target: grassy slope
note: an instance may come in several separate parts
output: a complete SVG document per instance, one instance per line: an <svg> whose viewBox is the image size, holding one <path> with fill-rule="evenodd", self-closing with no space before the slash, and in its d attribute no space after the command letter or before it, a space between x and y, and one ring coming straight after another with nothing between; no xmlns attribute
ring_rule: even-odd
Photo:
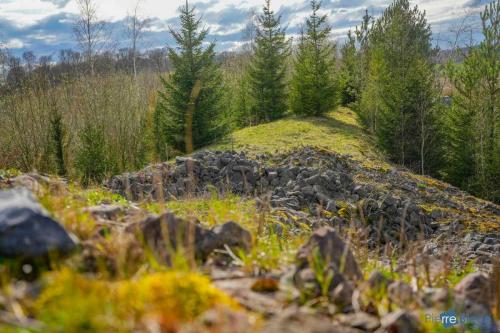
<svg viewBox="0 0 500 333"><path fill-rule="evenodd" d="M229 149L244 150L252 154L281 152L295 148L302 145L309 145L323 148L343 154L348 154L359 160L371 159L377 161L383 161L383 157L374 146L373 139L366 134L361 127L354 112L346 108L341 108L331 112L324 117L290 117L273 122L247 128L237 131L221 143L208 147L213 150L225 150Z"/></svg>

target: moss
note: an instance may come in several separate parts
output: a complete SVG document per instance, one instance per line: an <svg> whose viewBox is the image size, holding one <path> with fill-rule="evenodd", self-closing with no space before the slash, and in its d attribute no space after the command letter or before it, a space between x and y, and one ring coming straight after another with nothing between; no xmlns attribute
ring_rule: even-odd
<svg viewBox="0 0 500 333"><path fill-rule="evenodd" d="M179 324L193 319L208 309L218 306L238 307L236 303L228 296L214 287L208 278L192 272L177 272L173 271L156 273L140 277L134 280L112 281L91 279L68 270L63 270L46 276L44 289L34 306L34 313L37 318L45 323L47 330L51 332L107 332L144 331L149 324L156 324L164 331L168 331Z"/></svg>
<svg viewBox="0 0 500 333"><path fill-rule="evenodd" d="M313 146L343 154L351 155L358 160L370 159L381 163L383 158L374 147L373 140L365 133L356 116L352 111L346 108L340 108L329 113L324 117L290 117L273 122L243 129L235 132L223 141L208 148L212 150L242 150L254 155L265 153L283 152L287 150L295 149L299 146Z"/></svg>

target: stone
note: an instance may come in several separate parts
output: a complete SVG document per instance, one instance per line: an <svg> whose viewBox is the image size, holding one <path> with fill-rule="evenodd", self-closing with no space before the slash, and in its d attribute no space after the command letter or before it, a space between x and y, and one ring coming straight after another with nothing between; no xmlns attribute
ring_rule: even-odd
<svg viewBox="0 0 500 333"><path fill-rule="evenodd" d="M53 259L64 257L72 253L77 247L77 241L76 237L68 233L63 226L52 218L40 205L29 190L21 188L4 191L0 191L0 257L15 259L32 260L36 260L40 259L44 260Z"/></svg>
<svg viewBox="0 0 500 333"><path fill-rule="evenodd" d="M299 249L297 256L297 266L299 270L312 266L311 262L317 254L326 266L331 266L336 272L340 272L347 278L353 280L358 280L362 278L362 275L358 265L351 251L345 243L331 227L324 227L315 231L306 244Z"/></svg>
<svg viewBox="0 0 500 333"><path fill-rule="evenodd" d="M336 286L330 294L330 297L333 303L338 306L345 311L346 309L350 309L352 306L352 298L354 289L352 285L349 281L343 281Z"/></svg>
<svg viewBox="0 0 500 333"><path fill-rule="evenodd" d="M211 309L202 314L195 320L182 326L175 332L182 333L215 333L213 332L222 333L254 333L254 324L252 318L243 311L235 311L225 307L218 307L220 308ZM166 327L163 331L170 332L169 327Z"/></svg>
<svg viewBox="0 0 500 333"><path fill-rule="evenodd" d="M479 304L483 304L489 306L492 300L493 293L492 288L490 281L486 275L479 272L469 274L461 280L454 288L455 292L462 295L466 298L471 300Z"/></svg>
<svg viewBox="0 0 500 333"><path fill-rule="evenodd" d="M420 300L423 307L428 308L437 308L445 310L448 309L453 301L453 296L450 290L445 288L428 288L424 290Z"/></svg>
<svg viewBox="0 0 500 333"><path fill-rule="evenodd" d="M212 230L215 235L216 243L215 248L223 248L225 244L231 248L239 248L249 252L252 246L252 236L250 232L242 227L237 223L231 221L219 226L212 229Z"/></svg>
<svg viewBox="0 0 500 333"><path fill-rule="evenodd" d="M113 220L117 218L118 216L124 212L124 211L123 207L116 205L107 205L103 204L98 206L88 207L82 211L87 212L95 217L98 217L109 220Z"/></svg>
<svg viewBox="0 0 500 333"><path fill-rule="evenodd" d="M381 318L381 326L387 331L391 333L418 333L423 332L421 325L415 317L409 313L403 310L399 310L394 312L393 312L386 315Z"/></svg>
<svg viewBox="0 0 500 333"><path fill-rule="evenodd" d="M388 287L387 291L389 299L397 305L402 308L407 307L415 298L414 292L410 285L409 285L404 282L400 281L396 281L391 283Z"/></svg>
<svg viewBox="0 0 500 333"><path fill-rule="evenodd" d="M335 317L341 324L365 331L373 332L380 327L380 321L377 317L364 312L355 312L357 313L343 314L339 315Z"/></svg>
<svg viewBox="0 0 500 333"><path fill-rule="evenodd" d="M153 251L157 258L168 265L172 265L172 255L177 251L182 249L187 258L195 258L203 261L207 259L208 255L217 247L216 237L213 231L202 228L199 224L179 218L170 212L159 216L150 216L146 220L134 224L127 227L127 231L134 233Z"/></svg>
<svg viewBox="0 0 500 333"><path fill-rule="evenodd" d="M270 320L263 328L262 333L361 333L362 331L346 326L334 325L328 317L316 314L293 307L284 311L279 315Z"/></svg>

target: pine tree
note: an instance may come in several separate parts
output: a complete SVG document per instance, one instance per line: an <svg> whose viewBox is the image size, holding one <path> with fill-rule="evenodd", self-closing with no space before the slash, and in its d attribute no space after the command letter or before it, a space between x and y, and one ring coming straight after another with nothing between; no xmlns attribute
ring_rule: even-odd
<svg viewBox="0 0 500 333"><path fill-rule="evenodd" d="M356 75L357 64L356 61L356 45L355 38L350 30L349 30L346 42L344 44L341 49L341 59L342 61L341 66L339 83L341 103L342 105L347 106L355 102L358 98L359 93L357 88Z"/></svg>
<svg viewBox="0 0 500 333"><path fill-rule="evenodd" d="M330 40L330 36L331 28L328 24L328 15L318 15L322 3L315 0L311 0L312 13L306 21L306 31L302 32L297 52L294 63L295 68L291 83L291 108L294 113L298 114L319 116L335 108L337 104L338 94L337 83L334 79L335 61L335 46Z"/></svg>
<svg viewBox="0 0 500 333"><path fill-rule="evenodd" d="M252 95L255 104L253 108L256 115L255 119L258 123L275 120L282 117L287 110L287 86L286 82L287 66L287 60L289 53L289 46L285 37L285 29L281 28L280 22L281 16L276 17L270 6L270 0L266 0L264 5L263 12L258 18L258 25L254 45L254 53L250 67L249 72Z"/></svg>
<svg viewBox="0 0 500 333"><path fill-rule="evenodd" d="M490 3L481 14L483 33L484 38L478 47L471 47L463 62L448 65L448 74L455 89L453 96L453 101L448 120L448 132L449 144L447 174L449 181L473 193L497 202L500 202L500 192L496 183L500 176L499 111L500 59L500 0Z"/></svg>
<svg viewBox="0 0 500 333"><path fill-rule="evenodd" d="M340 70L340 92L342 105L350 106L357 110L359 106L358 103L361 97L362 92L366 89L369 73L369 52L370 48L369 39L370 31L373 26L373 17L366 11L360 26L356 26L354 33L349 29L347 40L341 49L341 56L342 58Z"/></svg>
<svg viewBox="0 0 500 333"><path fill-rule="evenodd" d="M360 103L360 112L365 121L369 121L370 128L375 131L380 145L393 161L423 173L432 173L436 171L441 162L438 110L439 89L435 70L432 63L434 52L430 43L431 31L424 14L416 6L412 8L408 0L395 0L375 23L368 36L369 50L369 67L367 89L364 89Z"/></svg>
<svg viewBox="0 0 500 333"><path fill-rule="evenodd" d="M204 48L204 43L209 30L200 29L201 20L195 16L194 8L187 3L180 10L181 29L177 31L169 29L177 44L177 48L168 48L168 57L174 68L174 72L166 79L162 79L164 90L159 93L159 99L155 116L155 127L158 140L165 140L165 146L174 152L188 152L207 144L224 133L225 128L222 124L220 103L222 95L221 84L222 80L220 70L215 61L214 42ZM157 148L163 150L159 153L160 157L165 157L165 152L161 143L157 143Z"/></svg>

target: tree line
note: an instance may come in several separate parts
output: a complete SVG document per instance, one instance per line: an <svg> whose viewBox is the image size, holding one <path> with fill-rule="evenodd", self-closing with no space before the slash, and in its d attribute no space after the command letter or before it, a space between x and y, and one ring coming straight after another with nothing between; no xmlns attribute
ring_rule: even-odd
<svg viewBox="0 0 500 333"><path fill-rule="evenodd" d="M289 38L278 14L272 11L270 0L265 0L260 14L252 13L247 29L245 46L238 52L215 53L215 42L207 41L208 33L196 11L188 2L180 10L180 28L169 30L177 44L149 57L140 56L139 43L148 20L140 17L137 5L128 20L131 46L121 57L100 51L103 31L93 0L79 0L81 16L75 26L75 35L82 51L78 55L71 53L56 65L48 63L33 70L29 66L11 65L6 86L23 86L20 72L39 72L68 73L70 69L91 81L93 85L86 84L77 78L72 80L52 79L50 89L27 88L36 102L20 107L15 90L3 94L3 108L10 104L12 109L31 109L25 116L47 119L46 147L37 149L39 157L27 156L22 164L10 163L22 169L37 168L81 177L86 182L100 181L106 174L134 168L151 161L162 160L203 147L239 128L275 120L290 114L301 116L322 116L341 105L352 108L392 161L417 172L437 176L473 193L498 202L500 198L497 183L500 167L498 144L499 15L500 0L487 5L481 14L483 39L479 44L456 49L445 65L439 60L439 50L432 45L432 33L424 12L406 0L395 0L377 19L366 13L356 28L349 31L345 43L339 45L332 40L329 18L321 12L321 1L311 0L311 13L305 20L298 37ZM0 150L3 159L17 151L29 151L36 145L36 138L22 144L10 142ZM10 114L10 121L20 134L24 129L22 116ZM114 97L129 100L122 111L113 108ZM140 69L156 67L161 74L146 74ZM43 115L35 112L33 104L45 104ZM122 67L122 74L131 80L116 77ZM149 89L141 89L141 82L147 82ZM83 92L81 98L72 98L79 91ZM102 70L106 58L109 70ZM77 118L73 113L76 109L82 110ZM78 132L76 140L69 132ZM444 89L450 95L444 99Z"/></svg>

